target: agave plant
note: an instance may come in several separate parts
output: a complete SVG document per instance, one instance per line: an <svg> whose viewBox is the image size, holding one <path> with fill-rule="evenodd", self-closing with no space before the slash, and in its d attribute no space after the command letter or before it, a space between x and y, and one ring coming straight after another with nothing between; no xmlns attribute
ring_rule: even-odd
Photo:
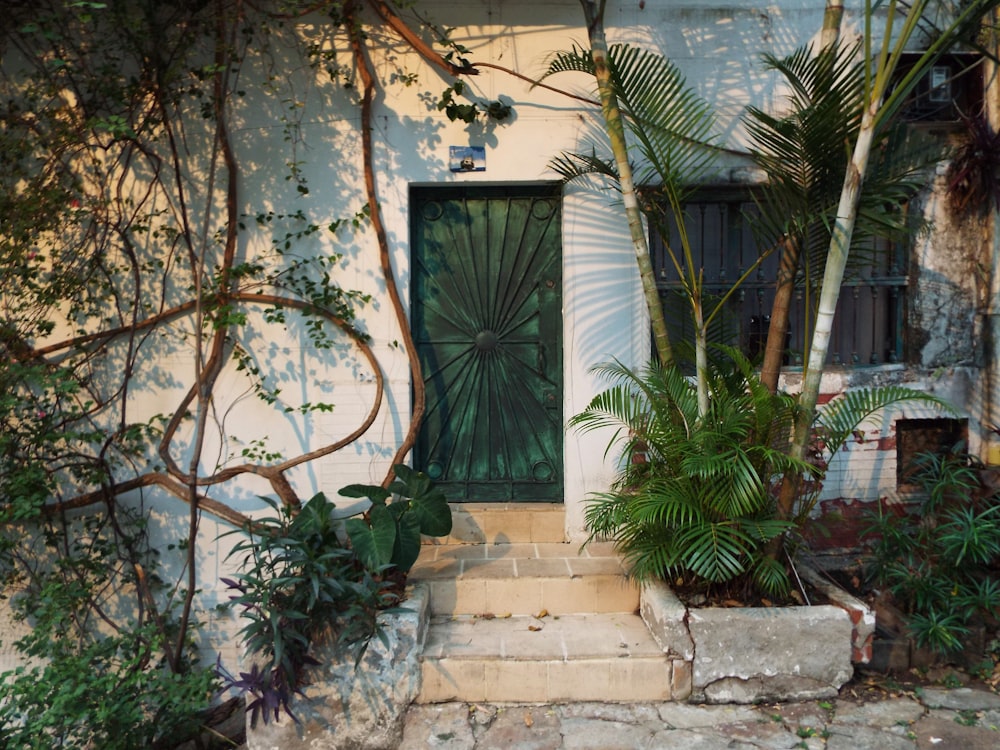
<svg viewBox="0 0 1000 750"><path fill-rule="evenodd" d="M717 347L704 375L709 395L709 410L699 410L697 387L676 365L651 364L638 373L617 361L595 369L612 384L570 421L579 430L612 429L608 450L617 449L620 469L611 489L592 498L585 517L592 538L611 538L638 579L685 577L716 584L744 579L763 594L782 596L790 590L785 558L773 555L773 543L789 535L807 519L821 482L806 483L812 493L801 498L798 515L784 520L777 514L776 488L785 472L793 471L821 480L824 461L812 462L792 458L788 451L798 407L795 396L770 392L745 356L733 348ZM830 403L816 419L816 433L821 439L826 460L843 446L859 425L895 402L917 400L942 405L937 397L897 386L851 391Z"/></svg>

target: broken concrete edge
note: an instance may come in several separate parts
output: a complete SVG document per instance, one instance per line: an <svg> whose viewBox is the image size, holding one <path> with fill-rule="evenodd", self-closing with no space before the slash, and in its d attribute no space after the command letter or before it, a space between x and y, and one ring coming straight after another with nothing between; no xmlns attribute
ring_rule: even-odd
<svg viewBox="0 0 1000 750"><path fill-rule="evenodd" d="M715 607L692 608L688 615L688 626L695 645L695 658L693 662L693 697L712 703L751 703L770 700L805 700L835 692L854 675L850 658L851 622L843 609L827 604L810 606L721 608Z"/></svg>
<svg viewBox="0 0 1000 750"><path fill-rule="evenodd" d="M830 603L846 611L852 624L851 644L852 648L851 660L855 664L868 664L872 658L873 641L876 625L875 611L862 601L828 579L815 567L807 561L803 561L798 568L799 576L824 595Z"/></svg>
<svg viewBox="0 0 1000 750"><path fill-rule="evenodd" d="M832 696L853 674L854 639L861 638L869 643L874 624L868 608L845 592L831 596L838 604L799 607L726 609L704 608L689 611L664 581L646 581L641 586L640 613L654 639L665 654L674 658L674 672L689 677L674 699L715 703L752 703L770 700L804 700ZM741 646L737 645L740 638L750 638Z"/></svg>
<svg viewBox="0 0 1000 750"><path fill-rule="evenodd" d="M429 592L425 584L417 583L407 587L405 598L393 608L379 613L376 618L377 628L357 665L353 655L345 654L332 644L317 644L314 652L320 664L309 668L311 679L291 706L300 724L282 714L278 720L251 726L251 714L247 713L247 747L251 750L304 750L321 746L330 750L391 750L399 745L406 711L419 692L421 678L420 659L426 640L430 615Z"/></svg>
<svg viewBox="0 0 1000 750"><path fill-rule="evenodd" d="M687 625L687 608L663 580L648 580L641 583L640 602L640 614L653 637L665 654L689 661L694 660L695 647Z"/></svg>

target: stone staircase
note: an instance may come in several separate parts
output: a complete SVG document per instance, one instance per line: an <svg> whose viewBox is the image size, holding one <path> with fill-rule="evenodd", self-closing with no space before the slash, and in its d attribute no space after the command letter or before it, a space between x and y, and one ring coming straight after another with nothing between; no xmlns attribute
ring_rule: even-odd
<svg viewBox="0 0 1000 750"><path fill-rule="evenodd" d="M690 664L667 657L653 639L639 614L639 588L625 577L623 566L609 544L590 544L585 550L564 541L564 514L562 505L501 503L453 506L454 529L450 538L425 545L409 579L424 584L429 590L431 621L422 657L422 684L417 703L454 701L489 702L655 701L686 699L691 690Z"/></svg>

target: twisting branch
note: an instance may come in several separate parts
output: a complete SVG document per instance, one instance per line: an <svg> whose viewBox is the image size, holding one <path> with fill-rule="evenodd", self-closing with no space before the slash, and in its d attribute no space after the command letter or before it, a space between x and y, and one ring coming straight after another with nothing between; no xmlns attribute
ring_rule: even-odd
<svg viewBox="0 0 1000 750"><path fill-rule="evenodd" d="M533 88L541 88L584 103L596 107L600 107L601 103L599 100L575 94L560 88L549 85L506 67L491 63L479 62L470 64L473 69L485 68L497 70L513 77L531 84Z"/></svg>
<svg viewBox="0 0 1000 750"><path fill-rule="evenodd" d="M401 463L414 444L425 409L425 389L421 367L406 312L401 299L392 266L388 240L379 205L373 162L374 158L372 136L372 109L376 85L373 73L363 44L359 27L353 20L354 3L345 4L345 11L349 18L348 28L356 66L363 84L361 128L362 138L362 154L367 201L370 212L370 219L378 241L380 262L387 290L406 351L411 372L413 391L412 413L409 427L392 461L392 465ZM383 483L387 486L393 476L391 468Z"/></svg>
<svg viewBox="0 0 1000 750"><path fill-rule="evenodd" d="M386 2L382 0L368 0L368 4L373 8L377 15L401 37L411 48L428 62L452 76L473 75L479 74L474 65L456 65L439 54L414 32L412 28L396 15ZM353 18L355 9L353 2L345 3L344 12L349 18ZM353 40L359 33L356 24L351 24L350 31ZM370 69L367 73L368 77L374 79ZM368 67L366 62L366 66L358 65L359 71L364 67ZM364 81L365 73L361 72Z"/></svg>

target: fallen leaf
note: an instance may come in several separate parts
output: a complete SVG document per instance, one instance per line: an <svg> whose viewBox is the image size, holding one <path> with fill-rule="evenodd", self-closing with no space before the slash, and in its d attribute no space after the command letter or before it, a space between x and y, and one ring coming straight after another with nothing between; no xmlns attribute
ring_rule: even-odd
<svg viewBox="0 0 1000 750"><path fill-rule="evenodd" d="M529 728L533 726L533 719L531 713L527 712L524 717L524 721L525 725Z"/></svg>
<svg viewBox="0 0 1000 750"><path fill-rule="evenodd" d="M723 606L728 607L744 607L745 605L741 602L737 600L733 599L728 599L723 602Z"/></svg>
<svg viewBox="0 0 1000 750"><path fill-rule="evenodd" d="M769 607L773 606L773 603L769 599L762 597L761 602L765 607Z"/></svg>
<svg viewBox="0 0 1000 750"><path fill-rule="evenodd" d="M529 625L528 627L529 631L533 632L537 632L543 630L542 626L533 625Z"/></svg>
<svg viewBox="0 0 1000 750"><path fill-rule="evenodd" d="M548 610L543 608L535 617L540 619L545 617L549 615L549 614Z"/></svg>
<svg viewBox="0 0 1000 750"><path fill-rule="evenodd" d="M502 619L508 619L512 617L512 615L509 611L499 616Z"/></svg>
<svg viewBox="0 0 1000 750"><path fill-rule="evenodd" d="M487 613L483 613L479 615L480 619L489 620L495 619L496 615L492 613L488 612Z"/></svg>

